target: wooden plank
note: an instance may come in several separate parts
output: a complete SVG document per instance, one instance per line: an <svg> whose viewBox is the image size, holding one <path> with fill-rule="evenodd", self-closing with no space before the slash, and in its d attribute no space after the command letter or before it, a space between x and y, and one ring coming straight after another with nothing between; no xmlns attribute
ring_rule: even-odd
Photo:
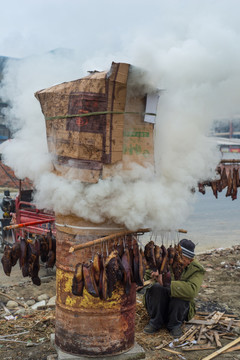
<svg viewBox="0 0 240 360"><path fill-rule="evenodd" d="M198 344L201 339L202 333L204 329L204 325L201 325L201 326L197 340L197 342Z"/></svg>
<svg viewBox="0 0 240 360"><path fill-rule="evenodd" d="M224 312L217 312L213 315L212 319L215 320L215 323L219 323L218 322L222 317L224 314Z"/></svg>
<svg viewBox="0 0 240 360"><path fill-rule="evenodd" d="M224 335L223 337L224 339L233 340L233 338L236 338L232 336L228 336Z"/></svg>
<svg viewBox="0 0 240 360"><path fill-rule="evenodd" d="M185 340L186 341L192 341L193 340L195 335L199 330L198 328L194 330L193 331Z"/></svg>
<svg viewBox="0 0 240 360"><path fill-rule="evenodd" d="M187 332L178 339L178 343L180 343L184 341L185 341L185 340L196 328L196 327L194 324L193 327L192 325L188 331L187 329Z"/></svg>
<svg viewBox="0 0 240 360"><path fill-rule="evenodd" d="M164 340L163 339L163 343L162 344L157 346L157 347L154 348L157 350L159 350L170 344L172 341L172 340L169 342L168 342Z"/></svg>
<svg viewBox="0 0 240 360"><path fill-rule="evenodd" d="M220 337L222 337L226 336L230 337L234 337L235 339L236 335L235 333L227 332L221 332L223 333L219 332L218 333Z"/></svg>
<svg viewBox="0 0 240 360"><path fill-rule="evenodd" d="M208 315L207 318L210 318L214 316L217 312L218 311L214 311Z"/></svg>
<svg viewBox="0 0 240 360"><path fill-rule="evenodd" d="M226 351L223 352L225 353L235 351L240 350L240 345L235 345L237 346L231 347L231 348L226 350Z"/></svg>
<svg viewBox="0 0 240 360"><path fill-rule="evenodd" d="M205 325L210 326L217 323L221 319L224 314L225 313L219 312L213 312L212 314L208 314L210 315L206 317L208 318L203 320L199 319L194 319L194 318L188 321L188 323L192 324L201 325ZM208 319L211 315L211 317L208 321Z"/></svg>
<svg viewBox="0 0 240 360"><path fill-rule="evenodd" d="M191 324L202 325L211 325L215 324L215 320L211 319L212 320L203 320L197 319L193 319L187 322Z"/></svg>
<svg viewBox="0 0 240 360"><path fill-rule="evenodd" d="M174 354L181 355L181 352L178 352L167 348L163 348L161 349Z"/></svg>
<svg viewBox="0 0 240 360"><path fill-rule="evenodd" d="M36 310L42 310L51 309L55 309L56 305L54 304L50 305L46 305L38 306Z"/></svg>
<svg viewBox="0 0 240 360"><path fill-rule="evenodd" d="M193 346L186 348L188 347L184 348L183 346L182 350L185 351L196 351L203 350L216 349L216 347L211 345L212 346L204 346L198 345L200 346L195 345L197 346Z"/></svg>
<svg viewBox="0 0 240 360"><path fill-rule="evenodd" d="M236 339L230 343L218 350L204 358L201 360L210 360L217 356L218 355L222 353L226 350L232 347L238 343L240 342L240 337Z"/></svg>
<svg viewBox="0 0 240 360"><path fill-rule="evenodd" d="M213 331L213 334L217 347L222 347L222 345L220 341L218 332L217 331Z"/></svg>
<svg viewBox="0 0 240 360"><path fill-rule="evenodd" d="M205 333L206 338L207 338L212 344L214 339L212 334L210 333Z"/></svg>

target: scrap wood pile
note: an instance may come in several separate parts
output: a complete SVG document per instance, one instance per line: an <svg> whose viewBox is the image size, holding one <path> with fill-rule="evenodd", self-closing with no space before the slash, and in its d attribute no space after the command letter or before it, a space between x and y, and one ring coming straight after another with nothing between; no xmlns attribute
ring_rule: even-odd
<svg viewBox="0 0 240 360"><path fill-rule="evenodd" d="M236 160L222 160L216 170L217 178L216 180L211 180L202 182L198 184L198 191L205 195L205 186L211 186L212 190L215 197L218 198L218 193L223 191L222 190L226 188L226 192L225 197L231 197L234 201L237 197L238 187L240 187L240 177L239 175L240 161Z"/></svg>
<svg viewBox="0 0 240 360"><path fill-rule="evenodd" d="M29 239L26 237L22 237L16 242L11 246L7 244L4 248L4 252L1 260L4 272L8 276L10 276L13 265L14 267L19 261L19 265L22 272L23 277L30 277L33 283L38 286L41 285L41 281L38 275L40 268L40 259L46 266L46 268L53 268L55 264L56 260L56 240L51 231L49 231L46 236L42 235L38 235L33 239Z"/></svg>
<svg viewBox="0 0 240 360"><path fill-rule="evenodd" d="M147 335L144 336L142 331L149 319L142 304L138 299L136 317L136 338L139 344L146 349L156 351L163 350L170 353L178 355L184 355L184 353L192 351L212 350L210 357L203 358L207 360L213 358L222 353L240 350L240 338L237 330L240 326L240 320L234 315L226 314L222 312L216 311L209 313L198 312L192 320L185 324L183 328L184 334L178 339L173 340L167 330L163 329L151 336Z"/></svg>
<svg viewBox="0 0 240 360"><path fill-rule="evenodd" d="M223 348L222 340L226 339L232 341L237 340L237 334L233 331L240 326L240 320L237 319L235 315L227 314L215 310L212 314L198 312L195 317L187 323L187 327L189 323L191 325L181 338L174 342L174 347L180 347L184 351L189 351L220 348ZM240 341L239 337L238 340Z"/></svg>

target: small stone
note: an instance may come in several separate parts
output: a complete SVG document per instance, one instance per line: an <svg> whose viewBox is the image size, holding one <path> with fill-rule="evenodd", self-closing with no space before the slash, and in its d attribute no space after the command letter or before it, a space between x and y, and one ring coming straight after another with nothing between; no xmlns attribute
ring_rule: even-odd
<svg viewBox="0 0 240 360"><path fill-rule="evenodd" d="M57 354L52 355L54 354L52 354L48 356L47 359L48 360L55 360L59 357L58 356Z"/></svg>
<svg viewBox="0 0 240 360"><path fill-rule="evenodd" d="M26 303L28 306L31 306L35 304L35 300L33 299L29 299L31 300L27 300Z"/></svg>
<svg viewBox="0 0 240 360"><path fill-rule="evenodd" d="M28 341L30 342L27 342L26 347L31 347L35 346L33 342L32 341Z"/></svg>
<svg viewBox="0 0 240 360"><path fill-rule="evenodd" d="M6 307L10 309L14 309L14 308L18 307L18 303L12 300L9 300L6 305Z"/></svg>
<svg viewBox="0 0 240 360"><path fill-rule="evenodd" d="M52 306L55 305L56 301L56 296L52 296L54 297L51 297L47 303L48 306Z"/></svg>
<svg viewBox="0 0 240 360"><path fill-rule="evenodd" d="M34 310L35 310L39 307L41 306L45 306L46 305L46 301L45 300L41 300L43 301L40 301L34 304L31 308Z"/></svg>
<svg viewBox="0 0 240 360"><path fill-rule="evenodd" d="M43 295L39 295L37 299L38 301L47 300L49 299L49 296L46 294L41 294Z"/></svg>

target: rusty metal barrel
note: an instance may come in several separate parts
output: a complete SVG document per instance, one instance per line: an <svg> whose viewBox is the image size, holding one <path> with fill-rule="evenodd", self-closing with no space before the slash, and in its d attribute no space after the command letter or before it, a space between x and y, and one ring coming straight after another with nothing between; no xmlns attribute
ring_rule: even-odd
<svg viewBox="0 0 240 360"><path fill-rule="evenodd" d="M77 251L70 254L68 249L72 246L90 241L103 236L119 232L123 229L115 224L94 224L74 216L60 216L56 217L57 242L56 279L57 290L56 311L55 343L63 351L74 355L99 356L116 355L127 351L134 346L136 290L136 285L133 284L129 295L127 296L124 291L123 285L119 284L111 297L106 300L102 300L92 296L84 289L82 297L76 296L72 294L72 281L76 264L80 262L87 262L92 259L93 253L102 249L96 248Z"/></svg>

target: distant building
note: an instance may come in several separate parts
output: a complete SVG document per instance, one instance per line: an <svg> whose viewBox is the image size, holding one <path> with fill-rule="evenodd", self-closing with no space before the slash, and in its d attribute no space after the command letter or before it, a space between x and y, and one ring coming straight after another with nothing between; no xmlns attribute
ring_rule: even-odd
<svg viewBox="0 0 240 360"><path fill-rule="evenodd" d="M240 116L239 118L231 119L227 119L215 120L213 123L212 131L211 135L213 136L227 138L233 138L240 139Z"/></svg>
<svg viewBox="0 0 240 360"><path fill-rule="evenodd" d="M217 138L220 150L223 153L231 153L233 156L233 153L240 153L240 117L236 117L238 118L231 119L227 119L215 120L212 127L211 136Z"/></svg>

